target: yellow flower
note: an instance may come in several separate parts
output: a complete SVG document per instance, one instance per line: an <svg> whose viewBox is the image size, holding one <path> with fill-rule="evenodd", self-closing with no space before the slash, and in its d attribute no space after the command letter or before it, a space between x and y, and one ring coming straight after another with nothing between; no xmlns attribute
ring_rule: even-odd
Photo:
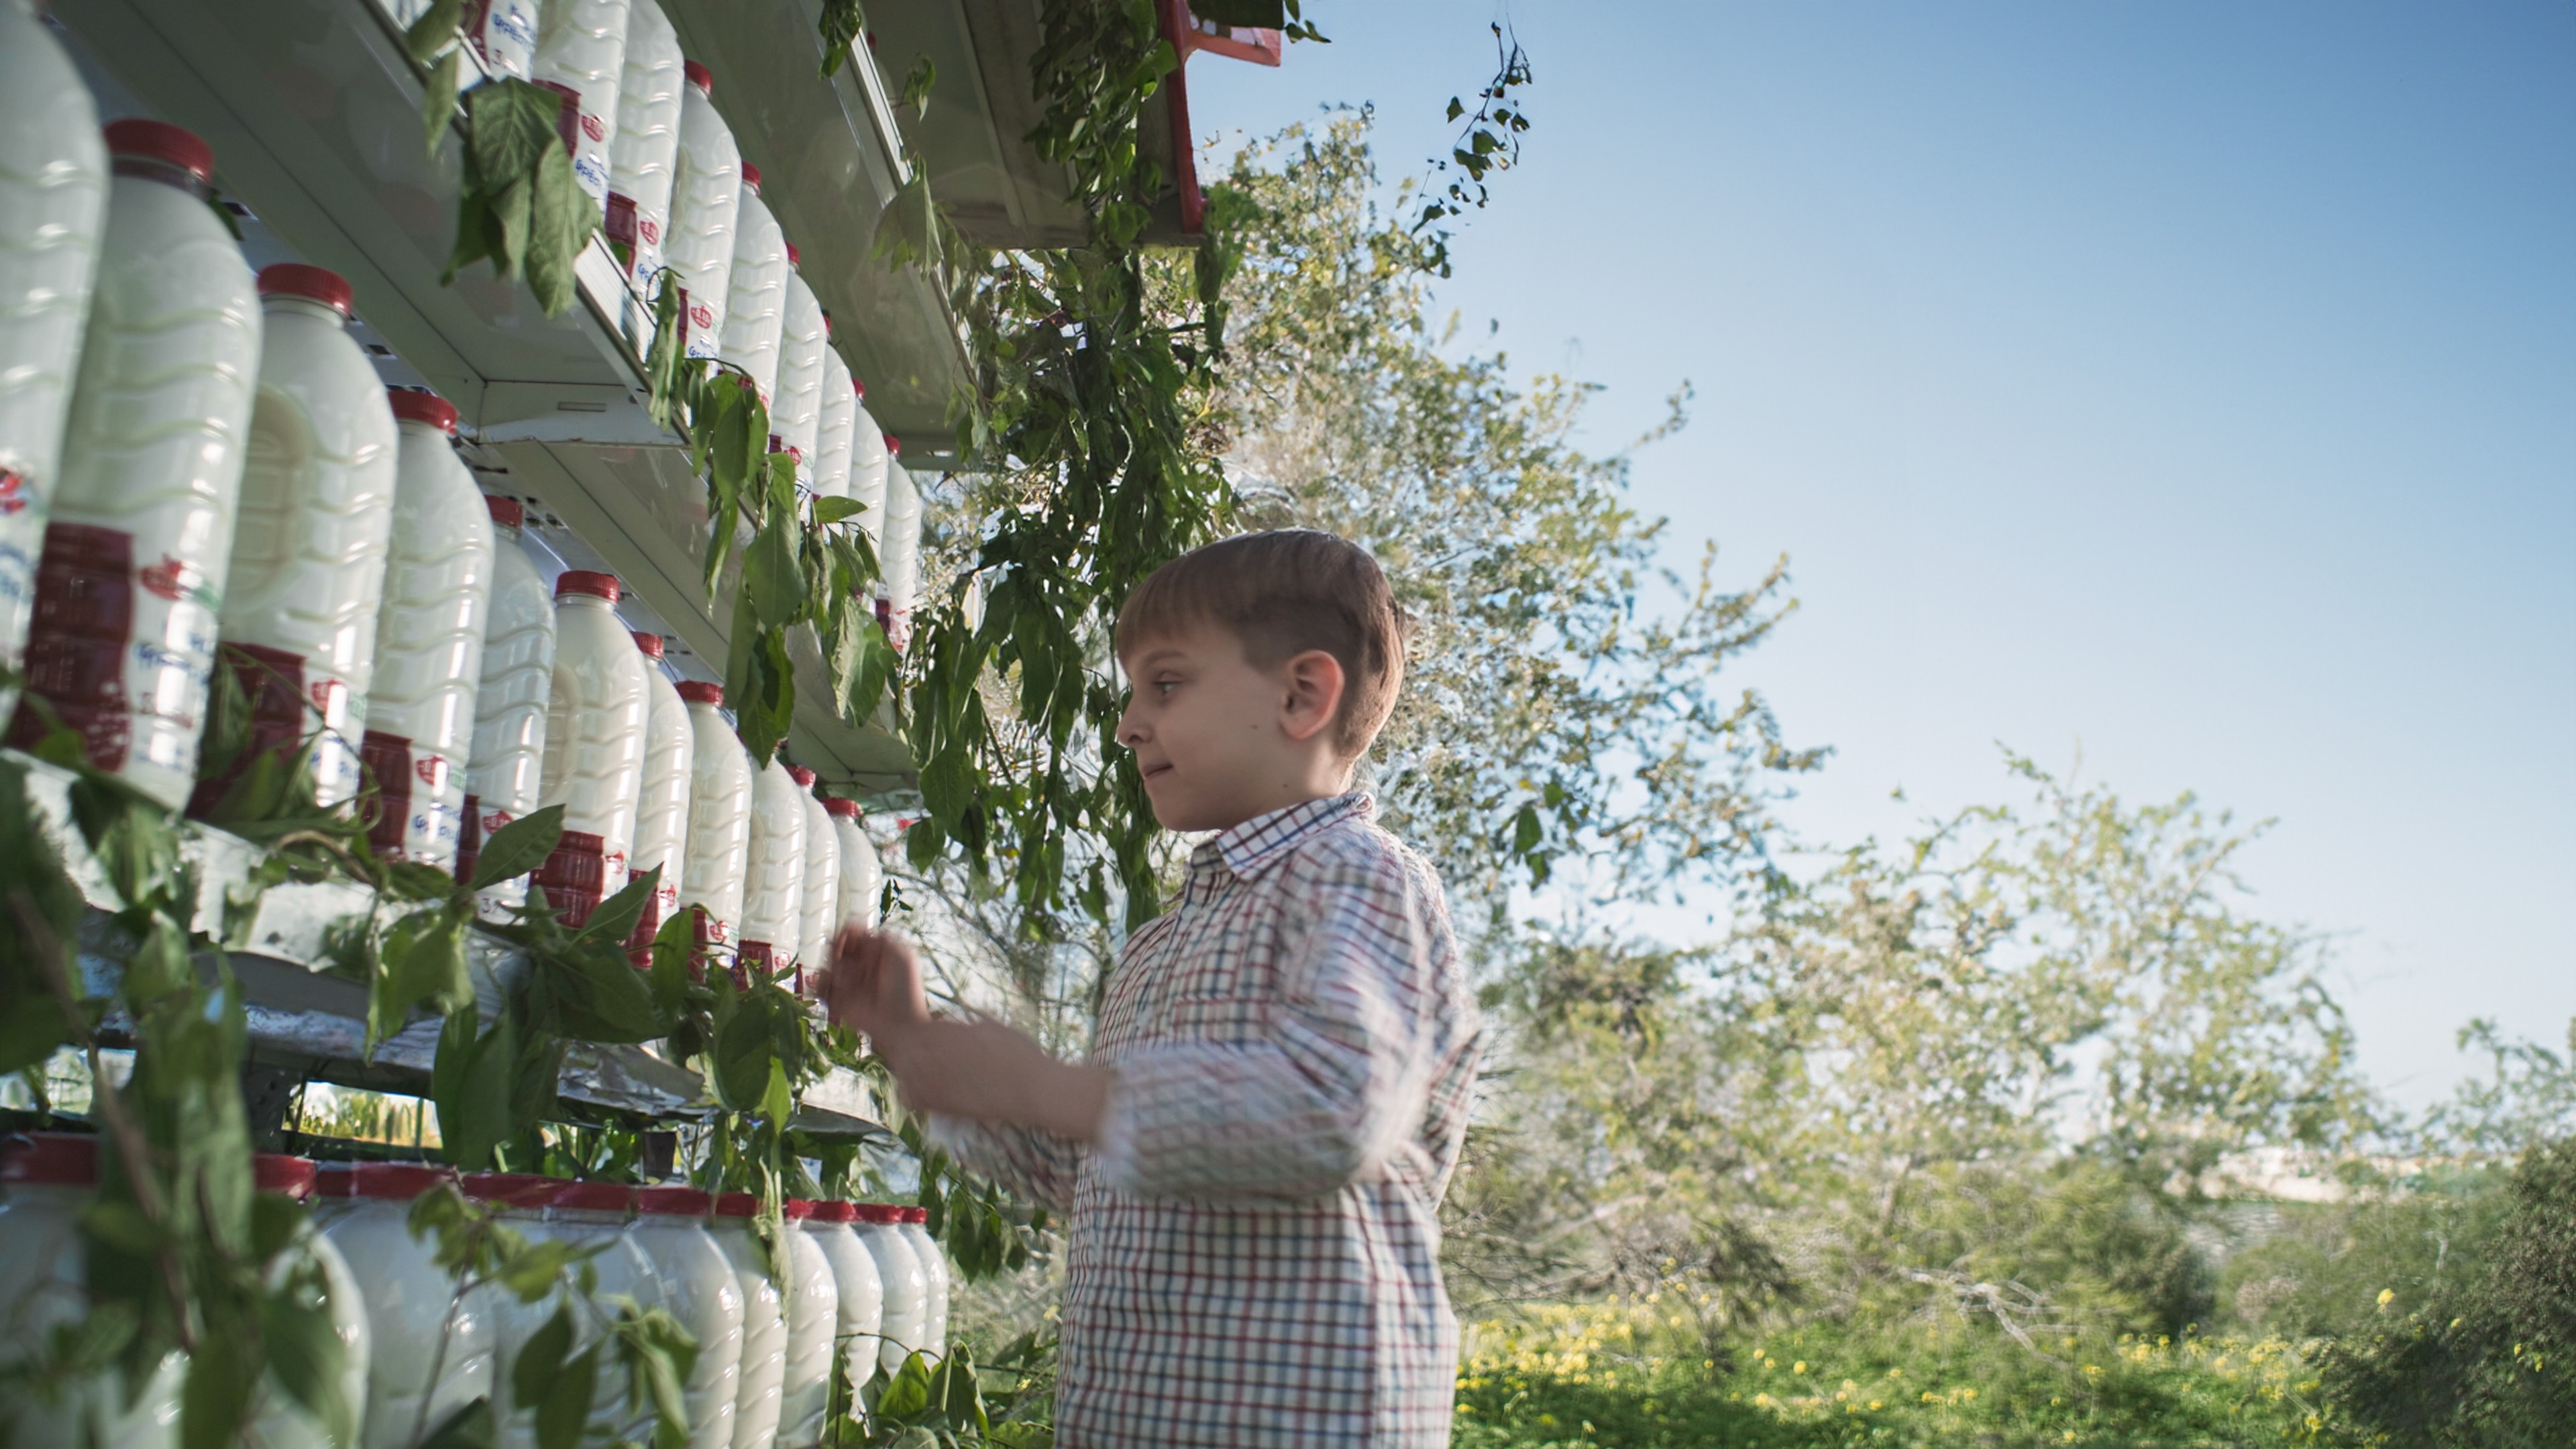
<svg viewBox="0 0 2576 1449"><path fill-rule="evenodd" d="M2384 1309L2392 1303L2395 1296L2393 1290L2383 1289L2377 1296L2376 1302L2380 1308Z"/></svg>
<svg viewBox="0 0 2576 1449"><path fill-rule="evenodd" d="M1793 1365L1793 1373L1801 1375L1807 1372L1808 1366L1807 1362L1803 1360L1798 1360Z"/></svg>

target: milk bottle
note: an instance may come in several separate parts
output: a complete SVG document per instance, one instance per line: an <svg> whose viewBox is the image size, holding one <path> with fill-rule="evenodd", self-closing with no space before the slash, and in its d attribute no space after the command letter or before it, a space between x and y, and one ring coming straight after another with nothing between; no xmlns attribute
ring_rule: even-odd
<svg viewBox="0 0 2576 1449"><path fill-rule="evenodd" d="M783 764L774 758L754 777L746 889L740 954L746 966L757 966L773 973L786 966L800 941L802 925L801 896L804 880L806 800Z"/></svg>
<svg viewBox="0 0 2576 1449"><path fill-rule="evenodd" d="M698 912L700 943L732 947L742 926L754 790L749 757L722 712L722 687L701 681L683 681L675 690L687 708L692 740L688 839L681 875L680 904Z"/></svg>
<svg viewBox="0 0 2576 1449"><path fill-rule="evenodd" d="M932 1358L943 1357L947 1341L950 1294L950 1284L944 1249L926 1232L927 1208L912 1207L901 1209L900 1233L913 1249L924 1274L925 1300L920 1348Z"/></svg>
<svg viewBox="0 0 2576 1449"><path fill-rule="evenodd" d="M33 1133L0 1140L0 1362L9 1366L45 1352L53 1328L88 1315L84 1245L78 1229L79 1216L96 1192L98 1139L88 1135ZM127 1404L121 1371L110 1369L95 1382L48 1405L31 1394L15 1394L8 1410L17 1445L80 1445L85 1423L101 1449L170 1449L176 1445L181 1387L188 1362L182 1352L167 1354L135 1401Z"/></svg>
<svg viewBox="0 0 2576 1449"><path fill-rule="evenodd" d="M642 773L630 875L661 868L662 874L655 898L638 924L637 942L648 945L661 923L677 909L689 821L689 793L693 766L692 728L686 707L661 666L665 643L660 635L637 631L633 637L644 663L648 713L645 761Z"/></svg>
<svg viewBox="0 0 2576 1449"><path fill-rule="evenodd" d="M507 1449L535 1449L534 1408L515 1402L512 1369L531 1337L552 1317L559 1305L552 1294L527 1303L494 1284L478 1295L492 1321L496 1368L492 1405L499 1430L498 1442ZM533 1242L551 1236L546 1223L547 1209L557 1193L571 1183L535 1174L482 1173L465 1176L458 1185L465 1195L491 1212L499 1223ZM587 1324L576 1312L575 1343L579 1346L587 1337Z"/></svg>
<svg viewBox="0 0 2576 1449"><path fill-rule="evenodd" d="M816 451L810 466L812 488L818 497L850 497L852 449L858 409L853 379L836 348L828 344L829 320L826 316L827 345L823 349Z"/></svg>
<svg viewBox="0 0 2576 1449"><path fill-rule="evenodd" d="M414 1198L454 1180L446 1169L402 1164L360 1163L346 1172L347 1203L322 1223L321 1232L347 1264L365 1310L369 1337L368 1384L361 1439L364 1449L404 1449L472 1400L495 1393L495 1328L491 1295L470 1295L456 1302L456 1281L434 1260L435 1240L414 1239L405 1225Z"/></svg>
<svg viewBox="0 0 2576 1449"><path fill-rule="evenodd" d="M525 510L516 500L487 497L484 502L494 531L494 567L466 787L466 837L459 847L458 878L471 880L480 840L539 807L555 649L555 615L550 592L520 540ZM526 877L518 877L482 892L479 907L484 920L508 920L509 909L524 901Z"/></svg>
<svg viewBox="0 0 2576 1449"><path fill-rule="evenodd" d="M818 495L822 490L813 475L817 461L824 354L829 350L826 325L820 303L794 269L799 254L791 242L786 248L790 268L786 275L776 393L772 419L772 429L797 461L799 482Z"/></svg>
<svg viewBox="0 0 2576 1449"><path fill-rule="evenodd" d="M922 498L909 472L897 460L889 464L882 542L879 549L880 571L889 608L888 636L898 650L905 648L909 637L911 616L919 596L922 535L924 512Z"/></svg>
<svg viewBox="0 0 2576 1449"><path fill-rule="evenodd" d="M789 266L783 232L761 198L758 169L746 161L741 166L741 189L729 289L718 357L748 375L763 405L770 405L775 395Z"/></svg>
<svg viewBox="0 0 2576 1449"><path fill-rule="evenodd" d="M751 1237L750 1223L759 1201L749 1193L724 1193L717 1197L711 1232L733 1270L744 1301L744 1330L730 1449L770 1449L778 1433L788 1325L779 1286L770 1276L762 1246Z"/></svg>
<svg viewBox="0 0 2576 1449"><path fill-rule="evenodd" d="M259 372L228 575L219 616L220 641L249 660L234 664L253 702L253 747L287 749L319 729L313 764L317 803L329 807L355 798L360 780L357 745L371 683L375 637L393 513L397 434L383 384L347 330L352 294L342 277L317 267L280 262L258 274L265 318ZM198 792L199 809L221 797L215 781Z"/></svg>
<svg viewBox="0 0 2576 1449"><path fill-rule="evenodd" d="M363 1297L348 1263L334 1245L318 1234L309 1219L297 1225L288 1244L271 1263L266 1285L273 1292L307 1264L319 1269L326 1290L329 1319L342 1350L340 1393L362 1421L369 1374L370 1341ZM273 1371L259 1388L259 1408L245 1441L266 1449L335 1449L331 1428L283 1390ZM254 1185L258 1191L281 1194L301 1202L314 1196L318 1166L309 1159L279 1154L256 1154L253 1161Z"/></svg>
<svg viewBox="0 0 2576 1449"><path fill-rule="evenodd" d="M818 1202L801 1226L811 1234L831 1266L837 1291L838 1319L836 1336L842 1350L837 1364L846 1374L853 1391L866 1384L875 1372L883 1312L883 1289L873 1260L850 1226L858 1220L854 1205L844 1202Z"/></svg>
<svg viewBox="0 0 2576 1449"><path fill-rule="evenodd" d="M799 892L799 928L796 958L800 965L799 989L804 985L803 973L820 973L828 963L830 943L838 928L838 900L841 870L838 836L824 802L812 793L816 777L814 771L797 766L789 771L803 797L806 816L804 839L804 865Z"/></svg>
<svg viewBox="0 0 2576 1449"><path fill-rule="evenodd" d="M673 175L677 163L684 61L676 32L655 0L632 0L610 156L610 184L603 230L611 248L645 296L650 297L671 212Z"/></svg>
<svg viewBox="0 0 2576 1449"><path fill-rule="evenodd" d="M902 1208L879 1204L858 1204L856 1234L875 1262L883 1289L882 1340L879 1349L879 1363L890 1374L896 1372L910 1352L924 1348L923 1332L928 1304L927 1280L918 1254L899 1229Z"/></svg>
<svg viewBox="0 0 2576 1449"><path fill-rule="evenodd" d="M636 1189L613 1182L555 1182L546 1202L543 1224L530 1236L567 1241L590 1253L587 1259L599 1298L628 1297L647 1310L667 1307L664 1287L656 1266L627 1231ZM591 1422L596 1425L620 1425L629 1440L650 1439L651 1412L647 1407L640 1417L626 1408L625 1374L602 1371L595 1383ZM529 1432L524 1444L535 1449L533 1416L514 1415L503 1425L503 1444L517 1444L516 1429L523 1425ZM577 1313L572 1353L584 1352L596 1338L588 1316ZM614 1345L603 1350L603 1360L615 1363Z"/></svg>
<svg viewBox="0 0 2576 1449"><path fill-rule="evenodd" d="M556 580L555 658L548 705L540 805L564 805L562 842L534 875L559 919L579 927L599 902L626 885L649 726L649 704L642 656L612 610L620 594L616 579L604 573L569 569Z"/></svg>
<svg viewBox="0 0 2576 1449"><path fill-rule="evenodd" d="M863 511L856 515L856 520L873 548L880 548L884 520L887 473L896 439L883 433L864 405L865 383L853 380L854 416L848 495L863 504Z"/></svg>
<svg viewBox="0 0 2576 1449"><path fill-rule="evenodd" d="M711 75L701 64L685 62L670 222L662 256L686 291L686 356L709 359L718 356L725 324L741 194L741 163L736 141L711 101Z"/></svg>
<svg viewBox="0 0 2576 1449"><path fill-rule="evenodd" d="M881 868L874 846L863 825L861 808L856 801L834 798L823 802L832 820L841 866L834 931L849 924L873 930L878 922L882 884Z"/></svg>
<svg viewBox="0 0 2576 1449"><path fill-rule="evenodd" d="M730 1449L744 1337L745 1299L733 1266L704 1224L714 1204L711 1194L682 1187L644 1187L635 1193L638 1217L626 1232L660 1279L663 1303L698 1345L698 1357L682 1391L690 1426L689 1449Z"/></svg>
<svg viewBox="0 0 2576 1449"><path fill-rule="evenodd" d="M839 1319L837 1279L820 1243L803 1228L815 1209L812 1202L791 1199L784 1204L785 1229L775 1256L783 1264L780 1283L787 1326L777 1444L792 1449L818 1443L827 1411Z"/></svg>
<svg viewBox="0 0 2576 1449"><path fill-rule="evenodd" d="M0 666L18 668L32 611L48 501L58 487L63 437L107 208L109 162L90 96L64 50L35 15L31 0L0 0ZM0 682L0 717L15 705L15 686Z"/></svg>
<svg viewBox="0 0 2576 1449"><path fill-rule="evenodd" d="M497 76L529 80L538 32L539 0L467 0L464 31L488 70Z"/></svg>
<svg viewBox="0 0 2576 1449"><path fill-rule="evenodd" d="M364 746L383 810L371 837L381 856L452 869L460 833L495 554L492 526L483 497L450 444L457 415L452 405L426 392L394 388L388 395L399 433L394 516Z"/></svg>
<svg viewBox="0 0 2576 1449"><path fill-rule="evenodd" d="M567 93L566 105L576 109L571 160L577 182L597 202L604 203L610 185L611 153L620 116L620 86L629 25L629 0L546 0L542 13L530 73L533 80Z"/></svg>
<svg viewBox="0 0 2576 1449"><path fill-rule="evenodd" d="M53 503L25 666L29 686L83 735L94 767L118 774L167 806L184 805L193 787L258 366L262 320L252 274L206 197L214 156L195 135L156 121L125 119L105 128L115 174L64 443L60 481L40 480ZM23 711L8 739L23 748L42 736L34 711Z"/></svg>

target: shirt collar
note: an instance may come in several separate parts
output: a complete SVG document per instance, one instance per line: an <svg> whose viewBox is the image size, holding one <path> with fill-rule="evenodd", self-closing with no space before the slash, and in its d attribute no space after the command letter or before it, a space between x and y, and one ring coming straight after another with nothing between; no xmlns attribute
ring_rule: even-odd
<svg viewBox="0 0 2576 1449"><path fill-rule="evenodd" d="M1374 799L1364 790L1314 799L1248 820L1212 836L1193 851L1193 874L1222 865L1239 879L1251 879L1304 840L1347 818L1364 823L1375 817Z"/></svg>

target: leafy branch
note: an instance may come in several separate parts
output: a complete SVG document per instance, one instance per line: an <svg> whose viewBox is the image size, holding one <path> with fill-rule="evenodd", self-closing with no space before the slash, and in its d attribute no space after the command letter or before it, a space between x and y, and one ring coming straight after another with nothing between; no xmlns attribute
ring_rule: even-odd
<svg viewBox="0 0 2576 1449"><path fill-rule="evenodd" d="M1496 73L1479 92L1472 114L1462 100L1453 96L1447 106L1447 120L1456 122L1466 118L1447 158L1431 158L1423 189L1439 186L1438 196L1425 200L1408 230L1415 236L1429 235L1426 266L1444 277L1451 275L1448 230L1435 224L1487 205L1490 194L1486 178L1517 163L1530 120L1515 93L1534 81L1532 66L1506 21L1491 24L1497 51Z"/></svg>

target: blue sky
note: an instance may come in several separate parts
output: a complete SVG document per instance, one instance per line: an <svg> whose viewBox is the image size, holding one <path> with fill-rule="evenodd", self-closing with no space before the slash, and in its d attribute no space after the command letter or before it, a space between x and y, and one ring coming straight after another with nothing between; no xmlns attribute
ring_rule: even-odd
<svg viewBox="0 0 2576 1449"><path fill-rule="evenodd" d="M2342 3L1684 5L1520 0L1510 16L1537 69L1526 155L1456 242L1457 275L1438 296L1530 372L1561 371L1603 385L1585 445L1608 451L1646 428L1683 378L1699 390L1691 428L1637 457L1635 502L1672 518L1677 563L1712 537L1736 582L1786 552L1801 610L1744 668L1796 740L1837 750L1788 813L1809 839L1896 835L1927 813L2008 796L1997 741L2144 799L2186 790L2277 826L2246 860L2261 910L2338 935L2336 976L2374 1075L2408 1103L2441 1094L2462 1069L2451 1034L2474 1014L2559 1042L2576 1010L2576 759L2576 14L2563 2L2395 7ZM1390 176L1448 147L1441 107L1490 72L1492 0L1307 0L1333 45L1297 45L1277 72L1203 56L1190 67L1195 130L1229 145L1341 103L1375 102Z"/></svg>

